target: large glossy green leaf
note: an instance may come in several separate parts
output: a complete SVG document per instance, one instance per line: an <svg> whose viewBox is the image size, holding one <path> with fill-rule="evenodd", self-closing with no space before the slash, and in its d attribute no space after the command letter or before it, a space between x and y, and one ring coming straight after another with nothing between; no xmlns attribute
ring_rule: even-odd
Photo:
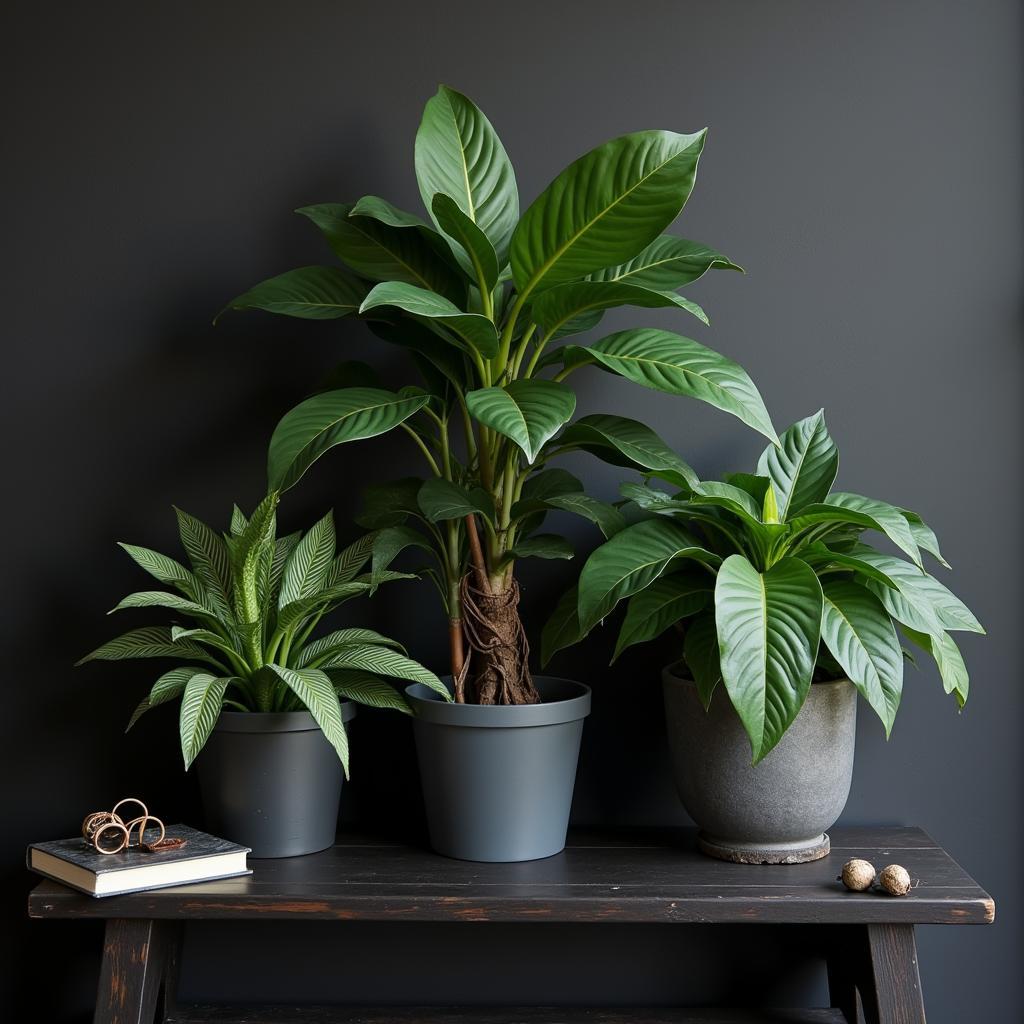
<svg viewBox="0 0 1024 1024"><path fill-rule="evenodd" d="M419 518L423 517L418 502L418 493L424 482L420 477L406 477L393 481L371 484L364 489L362 495L362 511L354 518L357 524L369 529L376 529L398 525L406 521L410 515Z"/></svg>
<svg viewBox="0 0 1024 1024"><path fill-rule="evenodd" d="M626 527L626 520L620 511L610 503L599 500L581 492L573 492L549 497L545 503L551 508L569 512L580 516L596 524L607 540Z"/></svg>
<svg viewBox="0 0 1024 1024"><path fill-rule="evenodd" d="M582 156L562 172L524 213L512 237L510 260L516 286L522 295L572 279L633 258L654 240L680 212L693 186L706 132L684 135L663 131L643 131L613 139Z"/></svg>
<svg viewBox="0 0 1024 1024"><path fill-rule="evenodd" d="M709 708L715 690L722 677L715 613L712 609L695 616L686 626L683 649L684 660L697 687L698 695L705 710Z"/></svg>
<svg viewBox="0 0 1024 1024"><path fill-rule="evenodd" d="M349 217L369 217L389 226L399 228L427 228L426 223L419 217L414 214L402 210L383 198L372 195L368 195L359 199L351 208L349 212Z"/></svg>
<svg viewBox="0 0 1024 1024"><path fill-rule="evenodd" d="M899 509L907 520L912 534L919 548L929 553L942 565L948 569L952 567L944 558L940 550L937 538L934 532L917 513L906 509Z"/></svg>
<svg viewBox="0 0 1024 1024"><path fill-rule="evenodd" d="M750 526L757 528L762 526L761 517L761 510L752 497L745 491L733 485L716 481L704 481L695 486L688 502L695 506L709 505L725 509L742 519Z"/></svg>
<svg viewBox="0 0 1024 1024"><path fill-rule="evenodd" d="M205 744L217 721L222 710L224 694L231 681L230 677L217 677L203 672L190 676L182 694L179 722L180 739L185 768L189 768Z"/></svg>
<svg viewBox="0 0 1024 1024"><path fill-rule="evenodd" d="M291 669L272 664L267 666L299 699L312 716L336 752L342 764L347 778L349 774L348 740L344 726L340 704L332 682L325 673L317 669Z"/></svg>
<svg viewBox="0 0 1024 1024"><path fill-rule="evenodd" d="M601 340L585 351L589 360L597 362L607 369L643 386L668 393L696 398L733 415L774 442L777 438L768 413L757 389L743 368L734 362L691 339L660 329L641 328L620 331Z"/></svg>
<svg viewBox="0 0 1024 1024"><path fill-rule="evenodd" d="M824 597L821 638L837 662L881 720L889 737L899 705L903 683L903 653L890 616L877 598L861 585L851 580L825 580L822 585Z"/></svg>
<svg viewBox="0 0 1024 1024"><path fill-rule="evenodd" d="M371 629L351 627L332 632L306 645L296 660L297 667L318 667L321 662L342 648L368 644L395 648L401 653L406 653L401 644Z"/></svg>
<svg viewBox="0 0 1024 1024"><path fill-rule="evenodd" d="M588 632L615 607L618 602L646 588L681 559L692 559L714 567L720 562L719 557L706 549L689 533L675 522L664 519L642 521L622 530L596 550L588 559L579 577L579 620L584 633Z"/></svg>
<svg viewBox="0 0 1024 1024"><path fill-rule="evenodd" d="M284 568L281 586L278 598L278 607L282 608L293 602L316 593L325 586L335 555L336 541L333 514L329 512L308 530L292 551Z"/></svg>
<svg viewBox="0 0 1024 1024"><path fill-rule="evenodd" d="M180 658L210 662L210 656L206 650L198 644L186 641L175 644L170 627L157 626L134 629L104 644L76 662L76 666L95 660L118 660L161 657Z"/></svg>
<svg viewBox="0 0 1024 1024"><path fill-rule="evenodd" d="M943 631L932 634L919 632L908 627L904 627L905 634L916 644L932 656L939 670L945 692L954 694L959 707L963 707L969 697L969 676L961 653L953 638Z"/></svg>
<svg viewBox="0 0 1024 1024"><path fill-rule="evenodd" d="M376 674L425 684L432 690L450 700L450 693L438 677L424 666L389 647L369 645L342 648L323 663L325 668L341 668L365 670Z"/></svg>
<svg viewBox="0 0 1024 1024"><path fill-rule="evenodd" d="M378 575L390 565L399 553L410 547L415 547L433 553L434 548L417 529L404 525L395 525L379 530L374 537L372 553L371 574Z"/></svg>
<svg viewBox="0 0 1024 1024"><path fill-rule="evenodd" d="M630 646L653 639L681 620L698 612L708 601L711 591L711 579L705 572L687 571L661 577L630 598L612 659L613 663Z"/></svg>
<svg viewBox="0 0 1024 1024"><path fill-rule="evenodd" d="M318 204L295 211L311 220L321 230L337 256L360 276L375 281L401 281L435 292L453 300L461 297L465 292L456 272L421 231L392 225L368 216L352 216L351 204Z"/></svg>
<svg viewBox="0 0 1024 1024"><path fill-rule="evenodd" d="M404 695L391 683L372 673L354 670L346 670L332 669L327 673L333 684L336 692L342 697L370 707L396 710L409 715L413 714L412 709Z"/></svg>
<svg viewBox="0 0 1024 1024"><path fill-rule="evenodd" d="M432 522L463 518L468 515L479 513L493 522L495 515L492 498L481 488L477 487L470 490L443 478L431 478L424 483L418 493L418 502L423 515Z"/></svg>
<svg viewBox="0 0 1024 1024"><path fill-rule="evenodd" d="M205 600L223 621L231 621L231 599L232 580L227 546L224 539L203 522L180 509L175 507L181 542L188 556L194 572L202 587Z"/></svg>
<svg viewBox="0 0 1024 1024"><path fill-rule="evenodd" d="M505 261L510 238L519 216L519 203L514 171L502 143L485 115L466 97L443 84L426 105L415 142L415 169L420 192L425 206L431 212L433 199L437 192L449 196L463 213L475 223L491 242L502 265Z"/></svg>
<svg viewBox="0 0 1024 1024"><path fill-rule="evenodd" d="M470 412L478 421L518 444L530 465L535 461L542 447L571 417L575 409L576 399L572 390L564 384L538 379L514 380L503 388L491 387L466 393L466 402Z"/></svg>
<svg viewBox="0 0 1024 1024"><path fill-rule="evenodd" d="M268 454L268 479L271 490L286 490L298 481L313 462L329 449L338 444L373 437L393 429L421 409L430 400L427 394L397 394L379 389L352 388L316 395L299 404L282 418L272 436Z"/></svg>
<svg viewBox="0 0 1024 1024"><path fill-rule="evenodd" d="M871 521L871 527L882 532L898 547L910 556L916 565L923 568L921 553L908 521L901 510L883 501L845 492L836 492L828 495L824 502L825 506L836 508L865 517ZM809 505L808 510L817 507Z"/></svg>
<svg viewBox="0 0 1024 1024"><path fill-rule="evenodd" d="M160 582L174 587L191 599L197 600L201 593L201 588L194 574L175 560L151 549L119 542L119 546L143 569Z"/></svg>
<svg viewBox="0 0 1024 1024"><path fill-rule="evenodd" d="M498 258L493 245L487 236L468 214L464 213L455 201L448 195L436 194L429 205L435 221L440 229L450 238L458 243L454 250L455 257L464 270L476 284L488 292L494 290L499 274Z"/></svg>
<svg viewBox="0 0 1024 1024"><path fill-rule="evenodd" d="M543 627L541 637L541 666L546 666L555 653L578 642L584 634L580 627L578 612L578 602L579 596L578 587L573 586L563 594L550 617Z"/></svg>
<svg viewBox="0 0 1024 1024"><path fill-rule="evenodd" d="M882 571L896 586L895 591L873 580L866 581L866 585L880 600L896 620L919 631L934 634L944 631L967 631L985 634L985 630L969 608L939 581L916 567L898 558L878 552L864 545L858 545L850 554Z"/></svg>
<svg viewBox="0 0 1024 1024"><path fill-rule="evenodd" d="M306 266L264 280L229 302L226 308L234 310L256 309L293 317L318 320L335 319L356 313L367 291L366 284L340 268L319 266Z"/></svg>
<svg viewBox="0 0 1024 1024"><path fill-rule="evenodd" d="M692 488L699 482L696 474L655 432L638 421L618 416L597 414L584 417L569 426L554 444L561 450L582 449L614 465L644 470L681 488Z"/></svg>
<svg viewBox="0 0 1024 1024"><path fill-rule="evenodd" d="M819 643L822 612L822 589L813 570L797 558L784 558L762 574L743 556L734 553L720 566L715 591L716 618L723 682L750 739L755 765L773 749L802 707L810 686Z"/></svg>
<svg viewBox="0 0 1024 1024"><path fill-rule="evenodd" d="M645 308L661 308L673 306L686 310L706 324L709 320L699 305L675 293L658 291L625 282L607 282L579 281L559 285L540 294L531 305L531 318L551 332L557 332L574 319L596 311L627 305Z"/></svg>
<svg viewBox="0 0 1024 1024"><path fill-rule="evenodd" d="M620 281L659 291L672 291L696 280L712 268L728 269L742 272L741 268L713 249L700 243L669 235L661 235L633 258L617 265L598 270L589 275L590 280L608 282Z"/></svg>
<svg viewBox="0 0 1024 1024"><path fill-rule="evenodd" d="M452 333L466 350L475 351L485 358L490 358L498 353L498 338L494 323L483 315L464 312L442 296L430 291L402 282L384 282L375 286L366 297L360 309L361 314L382 306L396 307L412 315L429 320L444 327Z"/></svg>
<svg viewBox="0 0 1024 1024"><path fill-rule="evenodd" d="M775 495L780 521L784 522L807 506L825 501L835 480L838 469L838 451L826 429L823 410L790 426L781 436L779 445L769 445L761 455L757 469L758 474L771 480Z"/></svg>
<svg viewBox="0 0 1024 1024"><path fill-rule="evenodd" d="M205 673L205 669L194 666L185 666L170 670L159 677L154 683L148 695L136 707L126 727L125 732L129 731L137 722L142 715L153 708L169 702L181 696L189 680L195 675Z"/></svg>
<svg viewBox="0 0 1024 1024"><path fill-rule="evenodd" d="M512 559L535 557L545 559L570 559L574 557L574 550L571 544L563 537L553 534L536 534L518 542L510 549L507 558Z"/></svg>

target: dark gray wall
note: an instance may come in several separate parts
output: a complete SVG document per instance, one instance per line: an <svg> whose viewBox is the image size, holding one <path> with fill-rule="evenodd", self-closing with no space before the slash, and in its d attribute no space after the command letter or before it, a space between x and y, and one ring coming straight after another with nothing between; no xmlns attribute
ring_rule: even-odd
<svg viewBox="0 0 1024 1024"><path fill-rule="evenodd" d="M503 134L527 201L568 161L605 138L642 127L712 128L697 188L679 228L743 262L749 276L717 275L692 290L714 319L698 336L746 365L781 426L824 405L843 454L842 486L918 508L938 530L961 592L991 631L964 641L976 691L960 717L930 668L911 674L892 741L864 714L848 822L921 823L997 895L999 923L987 929L924 930L922 970L931 1021L1012 1020L1021 1014L1021 567L1021 24L1017 2L691 2L469 4L465 2L18 5L3 29L5 435L3 809L0 837L7 1007L34 998L37 1020L71 1020L89 1008L99 939L95 928L24 923L25 842L70 833L84 812L133 791L170 818L198 818L194 779L181 776L172 715L155 716L126 740L120 730L152 673L137 666L70 668L76 657L112 632L103 612L141 580L112 544L119 539L173 547L172 501L211 519L260 497L265 443L276 420L338 358L370 357L398 382L398 364L357 325L304 324L250 314L209 325L220 304L258 278L326 256L315 231L288 211L307 202L350 199L370 191L413 205L412 141L422 104L441 79L473 95ZM192 934L189 985L338 998L553 998L553 963L567 968L567 998L701 1000L767 975L792 960L772 994L821 985L811 938L758 932L698 946L689 933L604 933L492 929L489 942L452 931L309 929L260 936L215 929ZM586 822L682 822L666 773L656 668L667 652L645 651L608 672L606 639L562 664L596 684L574 813ZM582 379L582 406L644 417L709 473L747 466L760 445L723 415L594 374ZM422 821L404 723L366 716L355 736L357 774L344 813L385 831L417 833ZM361 483L403 450L389 440L324 464L289 498L282 515L297 527L333 503L344 518ZM371 609L429 661L443 655L442 625L426 591L406 590ZM525 574L531 622L538 626L564 581L560 567ZM598 491L613 493L614 474L584 465ZM402 989L373 956L404 959ZM775 943L813 958L780 958Z"/></svg>

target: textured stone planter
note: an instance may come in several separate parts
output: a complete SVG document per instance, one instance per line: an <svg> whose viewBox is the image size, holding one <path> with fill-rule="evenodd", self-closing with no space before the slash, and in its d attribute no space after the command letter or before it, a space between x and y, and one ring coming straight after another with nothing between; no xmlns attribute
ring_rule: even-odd
<svg viewBox="0 0 1024 1024"><path fill-rule="evenodd" d="M700 849L712 856L743 863L801 863L824 857L830 849L826 830L837 820L847 802L852 776L856 722L856 689L847 680L813 684L804 706L777 746L757 765L753 766L749 740L722 684L716 687L708 713L703 710L694 682L678 677L670 666L663 673L663 689L670 750L677 789L684 807L699 827Z"/></svg>
<svg viewBox="0 0 1024 1024"><path fill-rule="evenodd" d="M215 835L251 848L253 858L291 857L325 850L335 842L340 797L344 775L338 756L309 712L249 713L224 711L197 761L207 827ZM356 714L356 704L342 702L343 720L347 723Z"/></svg>
<svg viewBox="0 0 1024 1024"><path fill-rule="evenodd" d="M552 856L564 849L584 719L590 713L590 688L577 682L549 677L533 678L544 703L524 706L487 706L447 703L421 683L405 690L415 713L414 730L431 843L436 852L463 860L497 862L525 861Z"/></svg>

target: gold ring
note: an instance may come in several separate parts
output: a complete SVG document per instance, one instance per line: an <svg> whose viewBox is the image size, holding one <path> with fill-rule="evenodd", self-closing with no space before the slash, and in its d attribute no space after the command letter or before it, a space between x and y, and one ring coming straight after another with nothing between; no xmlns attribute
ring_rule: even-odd
<svg viewBox="0 0 1024 1024"><path fill-rule="evenodd" d="M92 843L97 852L106 855L116 854L128 846L128 829L121 823L112 821L99 826L94 833ZM111 848L105 848L103 844L103 836L111 832L119 838L115 847L111 839Z"/></svg>

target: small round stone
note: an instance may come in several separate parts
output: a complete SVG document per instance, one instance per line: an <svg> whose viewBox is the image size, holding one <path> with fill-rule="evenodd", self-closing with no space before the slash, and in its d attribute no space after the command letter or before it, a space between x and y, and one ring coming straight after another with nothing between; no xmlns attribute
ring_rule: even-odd
<svg viewBox="0 0 1024 1024"><path fill-rule="evenodd" d="M882 889L891 896L905 896L911 889L911 880L909 874L905 868L895 863L884 868L879 876L879 883Z"/></svg>
<svg viewBox="0 0 1024 1024"><path fill-rule="evenodd" d="M842 871L841 879L845 887L851 891L865 891L869 889L875 880L876 874L874 866L868 861L861 859L851 859L844 864Z"/></svg>

